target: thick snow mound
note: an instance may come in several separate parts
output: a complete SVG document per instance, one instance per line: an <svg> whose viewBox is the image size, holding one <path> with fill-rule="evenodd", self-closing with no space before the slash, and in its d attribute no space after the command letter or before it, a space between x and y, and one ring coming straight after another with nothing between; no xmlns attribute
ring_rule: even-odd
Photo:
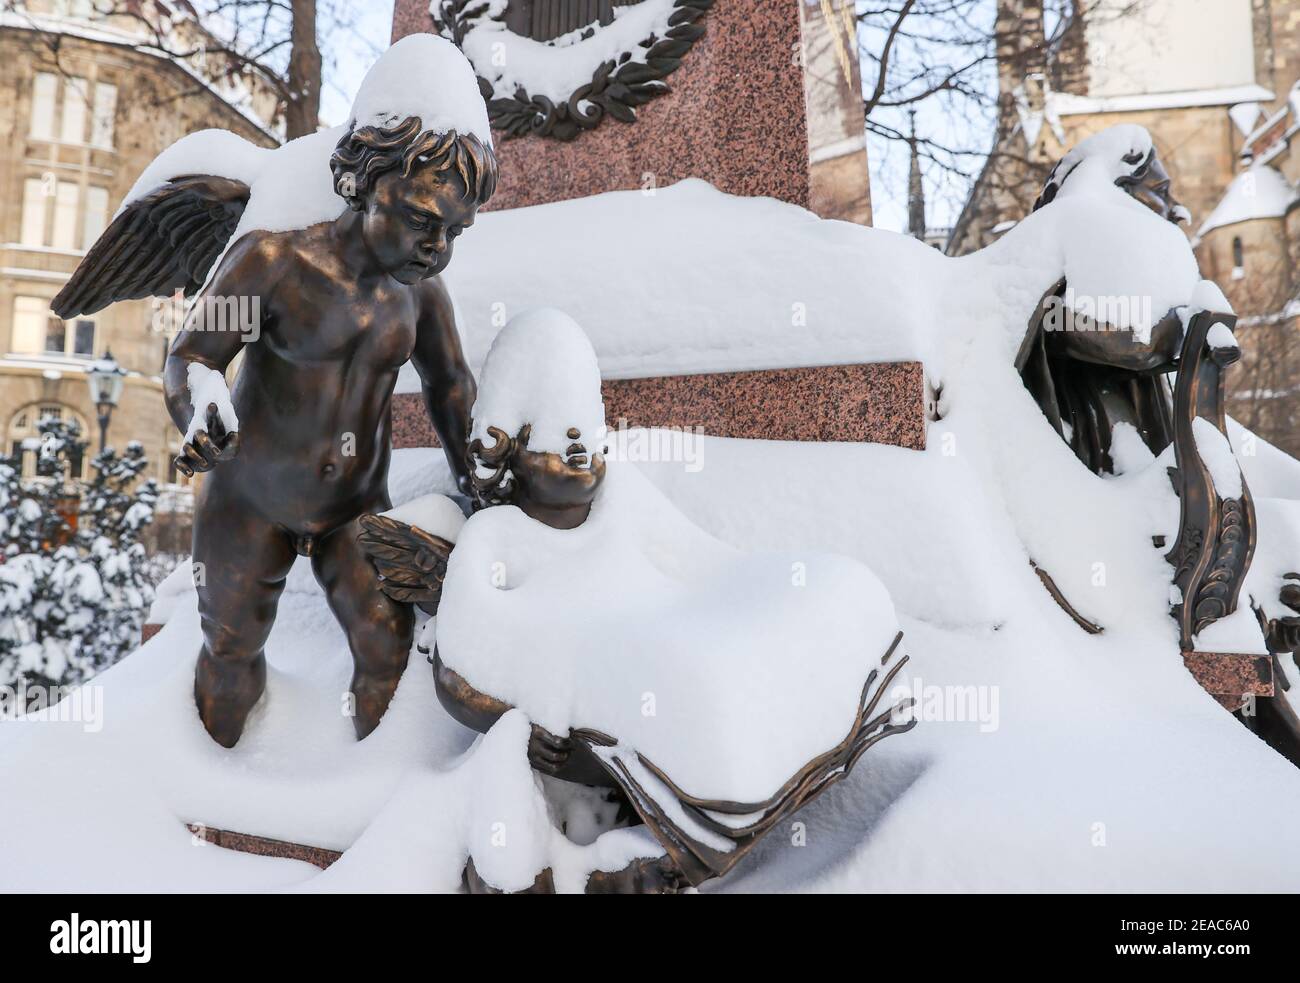
<svg viewBox="0 0 1300 983"><path fill-rule="evenodd" d="M613 462L587 522L573 530L553 530L513 507L488 508L468 520L449 562L437 626L437 646L444 663L479 689L526 711L529 718L558 735L577 727L599 729L645 756L692 796L746 802L768 799L803 766L848 737L868 675L880 662L899 630L889 595L867 567L846 557L805 551L782 554L745 554L723 544L692 525L630 465Z"/></svg>
<svg viewBox="0 0 1300 983"><path fill-rule="evenodd" d="M515 315L494 341L483 366L477 398L472 413L474 424L471 437L482 439L489 448L495 442L487 433L487 426L497 427L514 437L525 423L532 426L527 446L530 451L563 454L575 440L567 435L571 427L579 430L581 442L589 453L601 453L606 429L604 408L600 395L600 373L593 347L579 325L564 312L547 307Z"/></svg>
<svg viewBox="0 0 1300 983"><path fill-rule="evenodd" d="M694 179L650 191L624 191L481 216L457 245L457 256L444 277L455 293L468 362L477 371L502 324L514 314L534 307L559 306L584 326L596 351L603 377L614 378L863 362L922 361L932 382L942 382L947 368L948 340L991 314L1004 334L998 341L1013 359L1031 314L1044 292L1066 275L1078 303L1117 297L1132 298L1115 321L1142 331L1172 308L1186 304L1200 276L1184 234L1112 185L1074 193L1031 214L990 248L968 257L950 258L908 236L819 218L802 208L774 200L735 197ZM398 391L418 391L418 378L408 370Z"/></svg>
<svg viewBox="0 0 1300 983"><path fill-rule="evenodd" d="M1107 128L1081 141L1067 152L1055 167L1049 180L1059 184L1058 198L1104 190L1115 185L1116 180L1132 174L1151 152L1154 144L1148 130L1137 124L1118 124Z"/></svg>
<svg viewBox="0 0 1300 983"><path fill-rule="evenodd" d="M622 191L510 211L483 213L457 244L457 256L444 277L457 296L469 363L477 369L506 318L534 307L559 306L587 330L606 378L863 361L928 360L930 353L916 327L929 310L934 277L946 261L936 251L910 238L845 223L823 221L804 209L773 199L732 197L697 179L647 191Z"/></svg>
<svg viewBox="0 0 1300 983"><path fill-rule="evenodd" d="M492 141L485 104L479 89L475 72L463 53L450 41L428 32L404 36L386 50L365 75L353 104L350 120L354 126L372 125L390 127L411 116L420 117L424 129L439 134L454 130L461 134L472 134L490 148Z"/></svg>

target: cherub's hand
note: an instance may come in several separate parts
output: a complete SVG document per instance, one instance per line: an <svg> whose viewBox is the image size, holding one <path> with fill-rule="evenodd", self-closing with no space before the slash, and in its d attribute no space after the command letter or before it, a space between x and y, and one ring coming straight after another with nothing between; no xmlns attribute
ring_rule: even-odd
<svg viewBox="0 0 1300 983"><path fill-rule="evenodd" d="M567 738L557 737L538 725L533 723L528 748L528 759L533 768L545 774L555 776L567 763L572 747L572 742Z"/></svg>
<svg viewBox="0 0 1300 983"><path fill-rule="evenodd" d="M235 431L227 432L215 403L208 403L205 429L197 431L192 440L183 445L181 452L174 460L176 468L188 478L197 472L207 472L221 462L230 460L237 455L239 443L239 433Z"/></svg>

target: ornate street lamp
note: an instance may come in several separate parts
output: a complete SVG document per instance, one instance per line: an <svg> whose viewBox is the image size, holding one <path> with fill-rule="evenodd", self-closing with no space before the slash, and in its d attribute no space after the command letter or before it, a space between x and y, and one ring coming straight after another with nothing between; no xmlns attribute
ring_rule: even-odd
<svg viewBox="0 0 1300 983"><path fill-rule="evenodd" d="M100 430L99 451L103 452L106 446L106 436L112 412L119 401L123 390L125 377L128 373L112 358L111 350L107 349L103 356L90 364L87 375L91 401L96 405Z"/></svg>

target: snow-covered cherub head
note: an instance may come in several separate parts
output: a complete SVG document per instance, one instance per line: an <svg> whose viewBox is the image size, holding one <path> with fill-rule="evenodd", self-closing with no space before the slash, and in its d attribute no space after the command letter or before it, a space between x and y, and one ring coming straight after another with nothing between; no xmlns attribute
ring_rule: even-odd
<svg viewBox="0 0 1300 983"><path fill-rule="evenodd" d="M1172 195L1170 177L1160 160L1149 132L1138 124L1119 124L1110 127L1080 142L1062 157L1050 174L1034 207L1034 211L1065 194L1080 193L1112 186L1117 187L1160 216L1175 223L1187 220L1190 214Z"/></svg>
<svg viewBox="0 0 1300 983"><path fill-rule="evenodd" d="M353 106L349 127L331 157L335 191L364 216L362 234L370 251L396 280L408 284L442 272L450 261L455 238L473 223L478 208L494 194L498 173L485 106L473 69L455 44L432 34L416 34L402 38L382 55L365 76Z"/></svg>
<svg viewBox="0 0 1300 983"><path fill-rule="evenodd" d="M496 337L485 361L473 411L469 450L472 483L478 505L515 504L532 517L556 528L572 528L584 522L605 473L606 431L599 370L595 352L581 327L565 313L544 307L515 315Z"/></svg>

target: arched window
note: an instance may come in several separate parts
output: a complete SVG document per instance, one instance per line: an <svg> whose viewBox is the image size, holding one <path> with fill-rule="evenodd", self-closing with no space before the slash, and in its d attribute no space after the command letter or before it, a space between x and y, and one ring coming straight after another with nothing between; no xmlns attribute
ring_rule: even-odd
<svg viewBox="0 0 1300 983"><path fill-rule="evenodd" d="M8 451L11 457L21 462L22 474L25 478L36 477L41 435L38 425L42 419L51 418L71 421L79 424L83 439L92 440L92 435L83 417L69 407L55 403L33 403L19 409L10 422L8 430ZM90 454L86 453L72 458L69 477L87 479L90 472Z"/></svg>

